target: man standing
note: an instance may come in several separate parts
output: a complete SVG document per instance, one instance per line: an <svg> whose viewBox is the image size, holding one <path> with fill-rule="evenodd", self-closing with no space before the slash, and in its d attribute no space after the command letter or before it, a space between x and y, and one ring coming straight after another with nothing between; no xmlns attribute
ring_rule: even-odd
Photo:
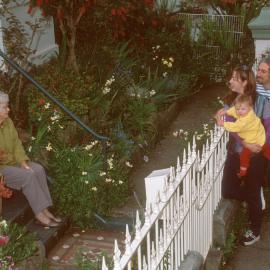
<svg viewBox="0 0 270 270"><path fill-rule="evenodd" d="M257 98L255 107L257 112L257 116L261 117L263 121L265 127L266 133L266 141L269 145L270 141L270 58L265 58L260 61L259 66L257 70L256 79L257 82L256 89L258 96ZM266 177L268 184L270 184L270 163L267 168Z"/></svg>

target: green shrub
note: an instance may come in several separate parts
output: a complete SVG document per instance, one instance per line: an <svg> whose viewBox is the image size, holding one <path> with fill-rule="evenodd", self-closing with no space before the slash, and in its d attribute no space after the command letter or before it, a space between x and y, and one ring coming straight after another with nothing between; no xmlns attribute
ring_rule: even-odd
<svg viewBox="0 0 270 270"><path fill-rule="evenodd" d="M32 234L27 231L26 228L19 225L15 223L9 225L4 219L0 223L0 237L5 236L9 239L7 244L0 245L0 255L1 253L0 262L0 269L3 270L9 269L8 266L12 266L13 264L24 260L29 257L33 255L37 249L35 242L37 238Z"/></svg>
<svg viewBox="0 0 270 270"><path fill-rule="evenodd" d="M104 156L100 152L97 146L97 141L83 147L75 147L71 148L67 146L63 147L54 151L50 161L50 167L53 172L52 194L54 199L54 203L59 212L71 219L72 223L81 227L89 227L93 221L93 213L106 214L110 213L111 209L125 202L125 198L127 197L128 185L126 174L126 170L111 156L107 159L107 168L105 168Z"/></svg>

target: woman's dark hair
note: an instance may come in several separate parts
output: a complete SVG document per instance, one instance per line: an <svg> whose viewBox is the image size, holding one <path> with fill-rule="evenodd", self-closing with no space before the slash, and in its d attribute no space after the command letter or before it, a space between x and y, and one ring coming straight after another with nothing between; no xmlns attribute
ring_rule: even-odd
<svg viewBox="0 0 270 270"><path fill-rule="evenodd" d="M246 65L242 65L233 69L233 72L235 72L237 77L242 81L247 81L247 84L244 90L244 92L243 94L251 96L253 103L253 105L256 99L256 81L254 73L250 67ZM226 104L231 105L235 99L238 94L234 92L230 91L230 92L226 97L225 95L224 101Z"/></svg>

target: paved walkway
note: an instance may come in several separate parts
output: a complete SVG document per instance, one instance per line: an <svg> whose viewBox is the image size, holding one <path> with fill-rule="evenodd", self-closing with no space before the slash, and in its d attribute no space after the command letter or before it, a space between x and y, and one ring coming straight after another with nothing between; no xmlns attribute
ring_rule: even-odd
<svg viewBox="0 0 270 270"><path fill-rule="evenodd" d="M270 192L269 190L265 192L266 202L266 210L265 210L261 232L261 237L260 241L259 241L254 244L250 246L239 246L234 254L233 258L225 269L228 270L270 270Z"/></svg>

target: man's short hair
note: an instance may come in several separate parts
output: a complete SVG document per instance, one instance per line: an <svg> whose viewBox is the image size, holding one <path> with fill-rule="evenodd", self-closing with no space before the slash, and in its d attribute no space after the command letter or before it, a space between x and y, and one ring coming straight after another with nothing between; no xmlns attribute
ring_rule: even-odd
<svg viewBox="0 0 270 270"><path fill-rule="evenodd" d="M260 60L259 65L262 63L264 63L268 65L269 69L270 72L270 56L266 56L264 57Z"/></svg>

